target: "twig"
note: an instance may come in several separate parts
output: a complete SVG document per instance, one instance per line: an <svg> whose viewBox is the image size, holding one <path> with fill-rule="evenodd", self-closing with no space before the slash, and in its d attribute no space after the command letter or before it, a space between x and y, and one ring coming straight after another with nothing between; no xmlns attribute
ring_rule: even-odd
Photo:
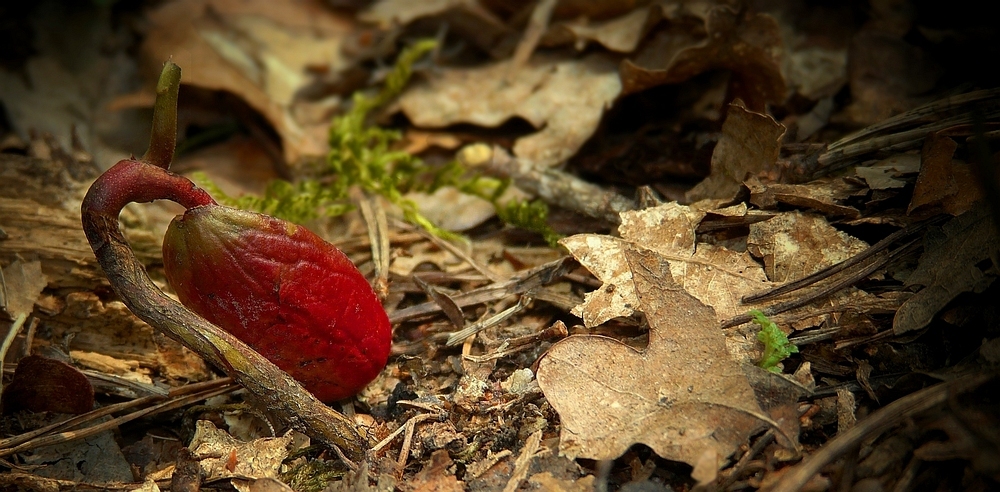
<svg viewBox="0 0 1000 492"><path fill-rule="evenodd" d="M816 452L788 470L771 490L773 492L794 492L802 489L808 481L824 467L856 446L861 440L877 436L901 420L927 410L945 402L952 395L970 391L994 378L995 374L973 374L960 377L952 381L943 382L905 396L874 412L867 418L859 422L852 428L830 440Z"/></svg>
<svg viewBox="0 0 1000 492"><path fill-rule="evenodd" d="M73 427L91 420L134 407L144 405L162 399L162 397L152 395L140 398L129 401L102 407L83 414L12 437L0 440L0 449L18 445L38 436ZM221 387L233 382L230 377L207 382L190 384L171 390L168 397L179 397L191 393Z"/></svg>
<svg viewBox="0 0 1000 492"><path fill-rule="evenodd" d="M115 428L120 425L144 416L171 410L182 407L194 402L202 400L234 390L235 386L223 386L207 389L203 391L164 402L145 409L136 411L131 413L84 429L67 431L56 434L46 435L31 439L20 444L0 449L0 456L5 456L44 446L62 443L85 438Z"/></svg>
<svg viewBox="0 0 1000 492"><path fill-rule="evenodd" d="M886 264L892 259L904 253L917 244L918 239L913 239L889 253L876 258L865 268L827 286L793 300L759 309L766 316L770 316L801 307L813 301L830 295L863 279ZM743 314L723 321L721 328L727 328L740 325L749 322L753 317L749 314Z"/></svg>
<svg viewBox="0 0 1000 492"><path fill-rule="evenodd" d="M509 83L514 81L523 66L531 56L542 37L548 28L552 13L558 0L541 0L535 6L526 29L512 56L505 80Z"/></svg>
<svg viewBox="0 0 1000 492"><path fill-rule="evenodd" d="M0 375L4 374L3 373L4 360L11 345L23 326L28 314L26 313L18 313L10 327L7 334L0 345ZM0 395L2 395L2 385L0 385Z"/></svg>
<svg viewBox="0 0 1000 492"><path fill-rule="evenodd" d="M429 284L420 277L416 275L411 275L412 281L426 293L430 299L436 303L442 310L454 327L459 329L464 325L465 321L464 314L462 310L449 295L445 294L435 287Z"/></svg>
<svg viewBox="0 0 1000 492"><path fill-rule="evenodd" d="M506 281L486 286L452 297L453 301L460 307L464 307L498 300L511 295L528 293L561 277L578 265L571 257L566 256L514 276ZM442 308L433 301L398 310L389 314L389 321L394 324L429 314L440 312Z"/></svg>
<svg viewBox="0 0 1000 492"><path fill-rule="evenodd" d="M532 459L538 451L540 445L542 434L542 430L537 430L529 436L520 454L516 460L514 470L503 491L504 492L513 492L517 490L520 484L527 475L530 465Z"/></svg>
<svg viewBox="0 0 1000 492"><path fill-rule="evenodd" d="M773 441L775 437L774 429L768 429L738 461L729 471L719 486L717 490L725 490L735 483L738 478L748 466L752 459L763 451L765 447Z"/></svg>
<svg viewBox="0 0 1000 492"><path fill-rule="evenodd" d="M463 358L476 363L482 363L494 360L498 360L504 357L517 353L535 346L540 342L545 340L565 338L568 334L568 330L564 322L558 320L549 327L539 332L504 341L496 350L488 354L480 356L470 355L463 355Z"/></svg>
<svg viewBox="0 0 1000 492"><path fill-rule="evenodd" d="M459 344L469 337L476 334L485 329L495 326L521 311L530 303L531 298L527 296L522 296L516 304L490 317L477 322L451 334L446 342L446 346L454 346Z"/></svg>
<svg viewBox="0 0 1000 492"><path fill-rule="evenodd" d="M373 287L380 300L384 301L388 294L388 281L390 257L389 251L390 247L387 218L384 209L374 197L367 196L359 187L351 190L352 197L357 204L367 225L367 230L370 243L375 275Z"/></svg>
<svg viewBox="0 0 1000 492"><path fill-rule="evenodd" d="M865 250L845 260L825 268L803 278L764 292L745 296L740 300L744 303L749 303L768 300L802 288L843 271L865 260L887 248L897 241L911 236L920 231L929 224L944 220L942 216L923 222L910 225L891 234Z"/></svg>
<svg viewBox="0 0 1000 492"><path fill-rule="evenodd" d="M421 234L439 247L451 253L457 258L463 261L485 277L493 282L499 282L505 280L484 266L475 261L471 256L450 242L446 240L433 235L425 231L421 230Z"/></svg>
<svg viewBox="0 0 1000 492"><path fill-rule="evenodd" d="M813 179L847 166L857 158L876 151L897 150L919 146L927 135L954 126L973 122L973 111L978 111L984 120L1000 116L1000 89L988 89L960 95L933 102L866 128L829 145L826 150L818 156L817 163L820 168L813 173ZM905 128L911 125L923 123L919 127L887 135L877 135L880 133Z"/></svg>
<svg viewBox="0 0 1000 492"><path fill-rule="evenodd" d="M620 212L635 210L636 204L634 200L581 179L571 174L553 168L537 166L528 161L515 158L500 147L494 147L485 169L491 174L506 178L510 178L519 189L537 196L548 203L614 224L621 223Z"/></svg>

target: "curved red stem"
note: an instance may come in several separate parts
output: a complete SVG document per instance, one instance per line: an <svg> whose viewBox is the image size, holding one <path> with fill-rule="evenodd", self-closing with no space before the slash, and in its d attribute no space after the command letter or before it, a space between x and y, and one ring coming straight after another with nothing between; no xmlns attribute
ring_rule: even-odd
<svg viewBox="0 0 1000 492"><path fill-rule="evenodd" d="M83 202L82 210L117 218L124 206L131 202L145 203L160 199L171 200L187 208L216 204L215 200L205 191L185 177L135 159L121 161L100 176L90 188Z"/></svg>

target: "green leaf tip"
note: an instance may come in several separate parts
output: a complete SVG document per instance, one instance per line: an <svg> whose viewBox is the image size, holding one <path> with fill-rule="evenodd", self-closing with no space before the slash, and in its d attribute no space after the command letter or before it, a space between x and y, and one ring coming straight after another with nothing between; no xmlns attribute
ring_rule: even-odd
<svg viewBox="0 0 1000 492"><path fill-rule="evenodd" d="M167 61L164 65L157 83L150 142L149 147L142 160L148 163L167 170L174 156L177 138L177 109L181 72L180 67L171 61Z"/></svg>
<svg viewBox="0 0 1000 492"><path fill-rule="evenodd" d="M776 324L772 321L759 310L751 310L749 314L753 317L752 322L760 326L761 328L757 335L758 340L764 344L764 353L757 365L772 372L781 372L777 365L790 355L799 352L798 347L791 343L783 331L778 328Z"/></svg>

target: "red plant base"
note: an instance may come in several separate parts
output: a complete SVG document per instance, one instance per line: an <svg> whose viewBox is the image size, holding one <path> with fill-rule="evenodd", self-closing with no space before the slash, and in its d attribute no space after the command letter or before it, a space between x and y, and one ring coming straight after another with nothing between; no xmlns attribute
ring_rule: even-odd
<svg viewBox="0 0 1000 492"><path fill-rule="evenodd" d="M166 277L184 305L236 336L288 373L322 401L330 402L354 395L376 377L387 362L391 343L391 326L379 300L365 278L341 251L305 228L269 216L216 205L208 205L190 209L171 223L164 239L163 252Z"/></svg>

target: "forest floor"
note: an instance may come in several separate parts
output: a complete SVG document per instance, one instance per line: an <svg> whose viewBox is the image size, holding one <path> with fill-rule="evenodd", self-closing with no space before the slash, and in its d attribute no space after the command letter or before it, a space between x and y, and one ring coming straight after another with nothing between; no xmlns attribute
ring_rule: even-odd
<svg viewBox="0 0 1000 492"><path fill-rule="evenodd" d="M1000 359L1000 234L1000 91L994 69L1000 33L978 2L620 1L193 0L60 2L0 4L0 324L3 389L0 422L0 490L538 490L579 491L744 490L993 490L1000 487L1000 409L996 400ZM305 226L345 252L373 287L393 326L389 363L358 395L330 404L362 443L329 447L314 423L261 401L296 406L266 369L231 366L219 342L184 339L191 327L150 326L130 311L101 267L81 227L81 203L92 182L116 162L147 151L158 75L168 59L182 68L173 172L189 177L226 206L258 210ZM155 285L172 297L160 243L181 206L163 200L125 207L120 223L132 250Z"/></svg>

